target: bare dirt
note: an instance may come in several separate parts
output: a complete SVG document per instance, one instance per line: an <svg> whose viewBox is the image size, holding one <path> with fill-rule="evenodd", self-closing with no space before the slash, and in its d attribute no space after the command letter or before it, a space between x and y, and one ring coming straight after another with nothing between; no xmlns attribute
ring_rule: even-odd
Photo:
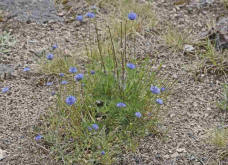
<svg viewBox="0 0 228 165"><path fill-rule="evenodd" d="M163 110L162 117L164 121L160 129L168 131L163 137L157 137L151 136L140 140L140 144L136 153L126 153L121 159L120 164L160 165L191 164L207 165L218 164L227 164L228 159L219 160L219 157L224 150L219 149L207 142L209 131L221 125L221 123L228 124L228 121L224 119L224 114L219 111L216 102L221 99L221 92L222 84L227 82L227 75L219 76L207 74L200 74L199 79L195 80L194 71L198 65L198 58L187 55L182 51L175 51L164 43L161 36L164 32L161 27L169 21L178 28L191 34L191 40L196 41L200 38L202 33L208 31L207 24L209 20L216 20L217 17L224 16L228 16L227 11L221 3L217 1L203 6L195 5L199 1L193 1L192 3L175 6L173 1L163 1L157 0L153 2L160 26L156 29L159 33L151 35L150 39L146 37L141 40L150 44L145 44L144 49L151 54L151 58L156 61L153 67L163 62L163 66L160 75L171 80L177 80L168 99L163 106ZM54 102L54 96L51 95L51 91L55 90L55 86L48 87L39 82L46 76L39 73L37 69L39 58L36 54L38 54L52 45L56 43L68 53L74 51L76 47L80 45L81 41L76 38L76 34L80 27L75 22L71 22L71 16L67 17L67 12L59 11L59 13L67 21L63 22L55 22L44 24L37 24L33 22L22 22L18 21L13 18L4 22L0 22L0 27L11 32L17 41L11 50L9 55L3 54L0 63L13 66L14 70L11 76L0 82L0 88L7 86L11 89L7 94L0 94L0 149L6 151L6 157L2 160L0 160L0 164L58 164L50 157L51 153L34 140L36 133L32 128L42 121L40 121L40 115L45 114L46 109ZM89 8L84 3L78 3L76 14L80 14ZM26 66L32 67L30 73L24 73L22 69ZM82 28L86 28L86 24L84 24Z"/></svg>

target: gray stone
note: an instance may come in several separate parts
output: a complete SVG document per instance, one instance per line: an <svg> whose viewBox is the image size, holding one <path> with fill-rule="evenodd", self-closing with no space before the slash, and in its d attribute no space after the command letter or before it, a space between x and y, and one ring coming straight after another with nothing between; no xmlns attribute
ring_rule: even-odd
<svg viewBox="0 0 228 165"><path fill-rule="evenodd" d="M1 0L0 3L0 10L4 10L8 12L10 16L10 17L14 17L18 20L26 22L47 23L45 22L54 21L59 21L57 22L63 21L63 18L57 16L57 12L55 8L54 2L51 0Z"/></svg>

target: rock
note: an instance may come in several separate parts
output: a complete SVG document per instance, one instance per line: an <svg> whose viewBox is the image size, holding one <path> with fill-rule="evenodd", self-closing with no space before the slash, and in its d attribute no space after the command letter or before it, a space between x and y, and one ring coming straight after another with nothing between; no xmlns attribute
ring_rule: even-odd
<svg viewBox="0 0 228 165"><path fill-rule="evenodd" d="M55 8L54 2L51 0L1 0L0 3L0 10L6 10L9 14L10 16L8 17L14 17L18 20L29 23L32 22L41 23L45 23L51 21L63 21L63 18L59 17Z"/></svg>
<svg viewBox="0 0 228 165"><path fill-rule="evenodd" d="M4 159L6 156L6 151L1 149L0 150L0 161Z"/></svg>
<svg viewBox="0 0 228 165"><path fill-rule="evenodd" d="M191 45L186 45L188 44L184 45L184 51L189 52L193 52L194 51L194 47Z"/></svg>
<svg viewBox="0 0 228 165"><path fill-rule="evenodd" d="M176 149L177 152L180 153L186 152L185 148L180 148Z"/></svg>

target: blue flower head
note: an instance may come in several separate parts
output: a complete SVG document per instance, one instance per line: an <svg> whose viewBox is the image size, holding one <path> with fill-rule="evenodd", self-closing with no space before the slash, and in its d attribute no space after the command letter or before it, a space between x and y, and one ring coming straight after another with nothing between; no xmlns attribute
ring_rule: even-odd
<svg viewBox="0 0 228 165"><path fill-rule="evenodd" d="M85 15L89 18L94 18L95 16L95 14L91 12L89 12Z"/></svg>
<svg viewBox="0 0 228 165"><path fill-rule="evenodd" d="M135 115L137 118L141 118L141 116L142 116L140 112L136 112Z"/></svg>
<svg viewBox="0 0 228 165"><path fill-rule="evenodd" d="M64 73L59 73L59 76L62 77L64 76Z"/></svg>
<svg viewBox="0 0 228 165"><path fill-rule="evenodd" d="M76 67L70 67L69 70L70 73L76 73L77 71Z"/></svg>
<svg viewBox="0 0 228 165"><path fill-rule="evenodd" d="M3 93L5 93L10 89L8 87L5 87L1 89L2 94Z"/></svg>
<svg viewBox="0 0 228 165"><path fill-rule="evenodd" d="M60 84L65 85L69 83L65 80L64 80L60 82L62 83Z"/></svg>
<svg viewBox="0 0 228 165"><path fill-rule="evenodd" d="M96 71L92 70L90 72L92 75L96 73L94 72Z"/></svg>
<svg viewBox="0 0 228 165"><path fill-rule="evenodd" d="M80 73L80 74L75 75L74 79L78 81L82 80L84 76L84 75Z"/></svg>
<svg viewBox="0 0 228 165"><path fill-rule="evenodd" d="M89 125L88 127L88 131L92 131L92 129Z"/></svg>
<svg viewBox="0 0 228 165"><path fill-rule="evenodd" d="M42 135L38 134L35 138L36 141L38 141L42 139L44 137Z"/></svg>
<svg viewBox="0 0 228 165"><path fill-rule="evenodd" d="M47 82L46 85L49 86L53 85L53 82Z"/></svg>
<svg viewBox="0 0 228 165"><path fill-rule="evenodd" d="M128 18L131 20L135 20L137 18L137 14L133 12L132 12L128 14Z"/></svg>
<svg viewBox="0 0 228 165"><path fill-rule="evenodd" d="M52 60L54 57L54 55L50 53L45 57L49 60Z"/></svg>
<svg viewBox="0 0 228 165"><path fill-rule="evenodd" d="M157 103L161 105L163 104L163 100L161 99L156 99L156 103Z"/></svg>
<svg viewBox="0 0 228 165"><path fill-rule="evenodd" d="M135 69L137 67L135 65L131 63L127 63L127 67L130 69Z"/></svg>
<svg viewBox="0 0 228 165"><path fill-rule="evenodd" d="M151 86L151 89L150 87L151 92L155 94L159 94L160 93L160 89L159 88L155 86Z"/></svg>
<svg viewBox="0 0 228 165"><path fill-rule="evenodd" d="M54 91L52 91L51 94L53 96L57 93Z"/></svg>
<svg viewBox="0 0 228 165"><path fill-rule="evenodd" d="M100 127L96 124L92 124L92 128L97 131L99 128Z"/></svg>
<svg viewBox="0 0 228 165"><path fill-rule="evenodd" d="M102 150L101 155L105 155L105 151L103 151Z"/></svg>
<svg viewBox="0 0 228 165"><path fill-rule="evenodd" d="M58 47L57 43L56 45L55 43L52 47L53 50L57 49Z"/></svg>
<svg viewBox="0 0 228 165"><path fill-rule="evenodd" d="M83 20L83 16L82 15L78 15L76 18L77 21L82 22Z"/></svg>
<svg viewBox="0 0 228 165"><path fill-rule="evenodd" d="M26 67L22 70L25 72L30 71L30 68L28 67Z"/></svg>
<svg viewBox="0 0 228 165"><path fill-rule="evenodd" d="M65 101L66 103L67 104L71 106L72 105L76 102L76 98L73 96L68 96Z"/></svg>
<svg viewBox="0 0 228 165"><path fill-rule="evenodd" d="M165 87L162 87L161 90L161 92L164 92L165 91Z"/></svg>
<svg viewBox="0 0 228 165"><path fill-rule="evenodd" d="M119 108L126 107L126 104L125 104L121 102L119 103L118 103L115 105Z"/></svg>

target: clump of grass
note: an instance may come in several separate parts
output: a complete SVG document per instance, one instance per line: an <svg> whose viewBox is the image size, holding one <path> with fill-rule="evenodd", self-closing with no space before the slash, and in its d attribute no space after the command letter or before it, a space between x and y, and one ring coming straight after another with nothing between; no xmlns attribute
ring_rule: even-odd
<svg viewBox="0 0 228 165"><path fill-rule="evenodd" d="M188 43L189 41L188 42L188 37L186 33L178 31L178 29L170 25L169 25L167 29L167 31L163 36L164 39L167 45L173 48L178 50L182 50L184 46L184 44Z"/></svg>
<svg viewBox="0 0 228 165"><path fill-rule="evenodd" d="M221 0L221 1L228 10L228 0Z"/></svg>
<svg viewBox="0 0 228 165"><path fill-rule="evenodd" d="M228 72L228 59L227 52L225 49L224 52L218 51L216 51L216 49L209 39L206 40L199 44L200 48L199 57L201 58L202 62L200 67L199 70L205 73L215 74L219 76L226 75Z"/></svg>
<svg viewBox="0 0 228 165"><path fill-rule="evenodd" d="M10 32L6 32L4 31L0 36L0 53L9 53L10 51L10 47L14 46L16 42L16 41L13 36L12 36Z"/></svg>
<svg viewBox="0 0 228 165"><path fill-rule="evenodd" d="M228 111L228 84L224 84L223 98L218 104L219 108L224 111Z"/></svg>
<svg viewBox="0 0 228 165"><path fill-rule="evenodd" d="M222 148L226 147L226 146L228 143L228 129L226 128L218 128L212 133L211 140L212 144L216 145L218 147Z"/></svg>
<svg viewBox="0 0 228 165"><path fill-rule="evenodd" d="M88 164L111 164L117 160L123 152L130 151L134 151L137 145L137 139L152 133L156 135L158 133L157 128L159 121L159 109L166 97L167 86L164 86L161 80L150 69L148 60L146 60L139 65L137 61L130 56L126 58L126 47L124 43L114 40L110 27L108 27L108 38L101 40L97 25L95 25L95 30L97 38L97 48L93 48L90 44L91 49L87 53L89 60L86 68L66 71L67 61L60 57L55 58L55 56L47 55L47 61L42 67L54 73L64 71L65 75L60 78L68 81L68 84L59 84L59 91L57 95L56 105L55 109L51 108L48 117L48 122L44 126L45 130L44 139L50 146L57 156L56 159L60 160L67 164L77 163ZM126 38L126 32L122 28L120 36L121 42ZM135 21L136 17L132 17L130 21ZM120 47L124 51L116 51ZM118 48L119 42L121 44Z"/></svg>

